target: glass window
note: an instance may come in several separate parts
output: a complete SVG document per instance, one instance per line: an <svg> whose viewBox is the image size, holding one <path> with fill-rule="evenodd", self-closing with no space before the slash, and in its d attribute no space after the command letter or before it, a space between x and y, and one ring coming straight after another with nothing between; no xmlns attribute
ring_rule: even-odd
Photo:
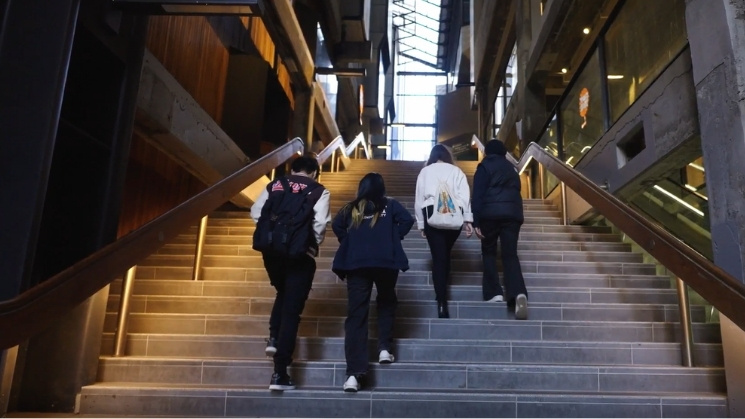
<svg viewBox="0 0 745 419"><path fill-rule="evenodd" d="M561 107L562 138L563 142L564 159L567 164L574 166L602 135L604 131L602 99L600 77L599 58L596 50L581 72L568 95L563 99Z"/></svg>
<svg viewBox="0 0 745 419"><path fill-rule="evenodd" d="M557 143L558 139L558 133L556 116L555 114L538 143L542 147L548 152L558 157L558 147ZM544 171L542 190L544 191L544 197L548 195L559 183L559 180L553 174L548 171Z"/></svg>
<svg viewBox="0 0 745 419"><path fill-rule="evenodd" d="M615 122L655 79L683 48L687 42L685 23L685 0L628 0L610 27L605 37L605 57L607 72L609 97L612 122Z"/></svg>
<svg viewBox="0 0 745 419"><path fill-rule="evenodd" d="M436 141L437 101L438 86L447 85L447 73L433 73L431 69L421 63L409 62L398 66L394 94L396 117L388 133L390 141L390 159L399 160L426 160L432 147Z"/></svg>

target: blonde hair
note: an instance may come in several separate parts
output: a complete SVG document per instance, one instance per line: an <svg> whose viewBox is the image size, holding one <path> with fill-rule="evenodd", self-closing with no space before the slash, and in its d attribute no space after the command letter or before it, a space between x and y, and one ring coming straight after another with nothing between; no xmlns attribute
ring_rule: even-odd
<svg viewBox="0 0 745 419"><path fill-rule="evenodd" d="M352 227L357 228L362 222L364 218L364 211L368 201L365 199L361 199L356 206L351 203L347 204L348 210L351 210ZM379 216L379 212L375 211L372 215L372 219L370 225L371 229L374 226Z"/></svg>

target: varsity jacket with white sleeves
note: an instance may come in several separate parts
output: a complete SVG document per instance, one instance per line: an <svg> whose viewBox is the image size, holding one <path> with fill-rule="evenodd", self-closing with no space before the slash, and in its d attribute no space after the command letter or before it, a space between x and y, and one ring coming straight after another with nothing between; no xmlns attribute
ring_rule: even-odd
<svg viewBox="0 0 745 419"><path fill-rule="evenodd" d="M422 209L430 205L435 205L438 188L441 182L447 183L456 205L462 207L464 212L464 222L473 222L473 216L471 211L470 194L470 189L465 175L461 169L455 165L443 162L436 162L422 168L418 176L416 185L415 206L415 215L417 223L417 227L420 231L424 229L425 221Z"/></svg>

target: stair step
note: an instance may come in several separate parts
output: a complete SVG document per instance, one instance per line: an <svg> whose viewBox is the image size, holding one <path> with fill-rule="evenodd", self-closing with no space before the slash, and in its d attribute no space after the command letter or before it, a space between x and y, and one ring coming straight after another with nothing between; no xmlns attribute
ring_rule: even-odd
<svg viewBox="0 0 745 419"><path fill-rule="evenodd" d="M679 322L679 313L677 305L651 304L632 304L544 303L531 301L529 305L529 315L532 320L630 321L659 322ZM228 297L180 296L141 296L135 295L130 298L130 313L154 313L224 315L270 315L274 301L274 297ZM514 319L514 314L509 311L505 302L497 303L462 301L451 301L449 305L450 316L455 319ZM327 316L343 318L347 315L347 298L327 299L308 299L303 314L309 316ZM400 301L395 313L398 319L404 318L433 317L437 315L436 304L432 301ZM691 321L700 323L706 320L705 308L701 306L690 306ZM119 307L119 298L113 295L108 301L108 312L115 313ZM376 314L376 305L372 302L370 315L374 318Z"/></svg>
<svg viewBox="0 0 745 419"><path fill-rule="evenodd" d="M631 252L631 244L616 242L575 242L569 241L563 242L519 241L518 246L518 256L522 255L522 251L573 252L606 252L627 253ZM203 249L203 254L208 255L259 255L260 253L252 249L251 239L243 239L241 243L232 245L218 244L206 244ZM195 243L182 243L170 243L160 248L155 254L187 255L192 257L195 253ZM457 240L453 248L454 255L466 253L480 257L481 249L481 242L473 240ZM429 253L429 246L425 240L407 240L402 243L408 255L414 256L409 252L424 252ZM320 247L321 257L334 257L339 243L333 239L324 241Z"/></svg>
<svg viewBox="0 0 745 419"><path fill-rule="evenodd" d="M627 274L649 275L656 273L656 267L650 264L631 262L584 262L540 261L520 260L523 272L568 273L582 274L586 273ZM261 256L215 256L205 255L202 259L202 267L235 267L240 268L263 267L263 262ZM193 257L177 255L152 255L141 262L139 266L157 266L161 267L168 266L193 266ZM451 263L451 271L479 271L483 268L480 260L453 259ZM430 271L431 259L410 259L409 264L410 270ZM322 258L316 258L317 270L330 270L332 258Z"/></svg>
<svg viewBox="0 0 745 419"><path fill-rule="evenodd" d="M561 251L518 249L518 255L521 262L592 262L599 263L603 262L620 263L643 263L643 256L637 253L627 252L579 251L571 250ZM231 254L229 249L223 247L224 253L212 252L210 248L205 249L202 260L203 266L232 266L237 261L244 261L248 263L262 262L262 254L245 246L241 249L231 249L240 252ZM153 264L163 266L174 265L190 265L194 263L193 247L189 253L160 253L152 255L141 262L142 267ZM482 258L481 252L467 249L453 249L451 256L454 267L460 262L476 262L480 265ZM411 266L412 262L431 261L431 252L427 249L407 249L406 254ZM324 247L325 251L316 258L317 261L331 261L334 257L335 251ZM501 259L498 255L497 262L501 265ZM481 270L481 266L473 266L477 270Z"/></svg>
<svg viewBox="0 0 745 419"><path fill-rule="evenodd" d="M523 272L527 288L534 286L562 286L574 288L588 287L637 288L670 288L670 278L649 274L585 273L581 274L570 272L566 273L548 272ZM264 268L259 266L245 268L205 267L202 271L202 278L205 282L214 281L229 281L268 282L268 277ZM192 280L193 267L177 267L137 266L137 280L147 280L155 278L179 280ZM411 270L399 274L398 284L402 285L425 284L431 284L431 273L427 271L416 271ZM474 272L451 272L451 285L480 285L482 274ZM323 283L336 283L341 281L335 274L327 270L317 270L314 279L314 284Z"/></svg>
<svg viewBox="0 0 745 419"><path fill-rule="evenodd" d="M557 394L553 392L464 391L380 390L345 393L340 390L341 383L329 389L301 389L282 393L268 391L266 383L256 388L207 386L178 387L149 385L132 386L126 383L100 383L82 388L80 414L121 416L123 411L132 416L271 417L453 417L663 417L727 417L727 396L719 394L662 395L646 394Z"/></svg>
<svg viewBox="0 0 745 419"><path fill-rule="evenodd" d="M537 365L508 363L474 364L398 362L382 366L372 363L365 384L372 389L402 389L415 388L426 390L548 391L559 388L564 392L603 393L607 394L636 392L641 395L649 391L688 393L706 392L721 393L725 391L723 368L710 367L654 366L637 367L633 366ZM223 386L227 385L254 386L267 385L273 370L272 360L245 360L179 359L148 357L102 357L99 362L98 379L105 382L162 383L197 385L206 384ZM339 388L346 378L344 362L310 361L295 361L291 368L291 374L298 385Z"/></svg>
<svg viewBox="0 0 745 419"><path fill-rule="evenodd" d="M589 242L612 243L622 243L621 235L609 233L587 233L583 232L561 233L520 232L520 242L524 241L531 242ZM207 235L205 238L205 244L240 245L251 243L252 233L248 235L245 231L241 234L223 235ZM420 241L426 245L426 240L421 237L421 233L414 229L405 237L403 243L406 247L409 241ZM177 236L171 243L182 244L195 243L195 236L192 234L190 238L185 235ZM325 242L336 240L332 233L328 230ZM456 241L456 247L460 241L468 242L464 232L458 241ZM477 239L473 238L469 240L475 243L479 243Z"/></svg>
<svg viewBox="0 0 745 419"><path fill-rule="evenodd" d="M517 321L509 319L440 319L431 318L398 318L394 332L394 338L481 340L579 341L618 342L680 342L678 324L667 322L641 322L619 321L535 320ZM268 316L254 315L181 314L154 313L130 313L129 318L128 333L140 333L213 334L266 336L268 327ZM314 337L344 337L344 319L337 317L303 315L299 330L299 336ZM694 343L721 343L721 336L719 323L693 323ZM117 322L117 315L108 312L104 324L104 330L113 331Z"/></svg>
<svg viewBox="0 0 745 419"><path fill-rule="evenodd" d="M551 287L531 286L530 291L530 303L593 303L597 304L612 303L624 303L677 304L677 294L673 289L624 288L620 289L604 288L586 288L572 289L561 287ZM255 298L260 297L271 298L277 293L268 282L202 281L170 280L153 280L135 280L133 291L134 296L189 296ZM419 284L405 285L397 284L397 294L399 301L432 301L433 287L428 284ZM342 299L347 297L346 285L342 284L315 283L310 293L309 300ZM482 301L481 285L460 285L451 287L450 298L454 301ZM121 281L115 281L110 288L110 296L119 295L121 290ZM373 289L373 302L376 294Z"/></svg>
<svg viewBox="0 0 745 419"><path fill-rule="evenodd" d="M619 235L613 233L609 227L597 226L565 225L524 224L521 228L521 238L524 234L533 233L545 233L550 234L563 233L572 236L576 234L596 234L602 238ZM211 236L242 236L251 237L255 229L255 224L251 221L247 221L238 225L208 225L205 233ZM413 228L405 238L417 238L424 240L420 235L419 231ZM186 234L196 234L197 230L196 226L190 227ZM333 234L330 230L327 233L329 239L334 239ZM464 231L460 238L466 239ZM474 238L473 241L479 241Z"/></svg>
<svg viewBox="0 0 745 419"><path fill-rule="evenodd" d="M516 341L494 341L480 340L462 341L439 339L400 339L395 342L394 352L398 362L492 363L598 365L683 365L680 343L655 343ZM265 338L249 336L149 334L130 334L127 340L126 355L138 357L165 357L221 359L264 359ZM300 360L331 361L344 361L344 338L319 338L299 337L294 358ZM693 349L697 366L723 366L721 344L694 344ZM111 355L113 351L113 334L106 333L102 342L102 355ZM377 362L376 341L370 340L369 346L370 362Z"/></svg>

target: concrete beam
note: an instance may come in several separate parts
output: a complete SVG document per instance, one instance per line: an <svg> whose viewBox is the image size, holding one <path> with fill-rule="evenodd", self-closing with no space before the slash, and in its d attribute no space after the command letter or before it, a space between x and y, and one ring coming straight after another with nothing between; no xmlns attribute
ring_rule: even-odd
<svg viewBox="0 0 745 419"><path fill-rule="evenodd" d="M361 42L342 42L334 46L334 53L335 51L334 62L338 65L344 66L343 65L351 63L369 63L372 58L372 52L373 50L371 41L365 41Z"/></svg>
<svg viewBox="0 0 745 419"><path fill-rule="evenodd" d="M250 160L220 127L199 105L160 63L152 54L146 51L138 95L136 116L134 131L140 135L180 164L188 171L207 185L211 185L248 164ZM242 194L234 198L233 202L240 206L251 206L250 196Z"/></svg>
<svg viewBox="0 0 745 419"><path fill-rule="evenodd" d="M318 132L324 144L328 144L341 134L340 133L339 129L329 106L329 103L323 90L320 84L314 81L313 86L313 95L315 102L315 110L314 127Z"/></svg>
<svg viewBox="0 0 745 419"><path fill-rule="evenodd" d="M302 90L311 90L315 67L314 59L306 42L300 25L290 0L264 0L259 3L263 20L269 31L273 40L277 46L277 50L281 56L294 82L298 83L298 87Z"/></svg>

